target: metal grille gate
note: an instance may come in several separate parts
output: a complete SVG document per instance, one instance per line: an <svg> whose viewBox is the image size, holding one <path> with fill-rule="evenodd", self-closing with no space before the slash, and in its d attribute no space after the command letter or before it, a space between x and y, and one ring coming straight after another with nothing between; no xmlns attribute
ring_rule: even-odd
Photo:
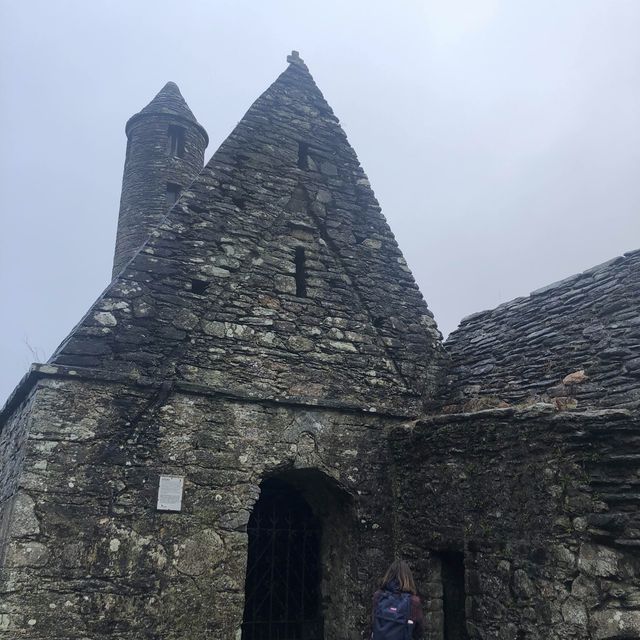
<svg viewBox="0 0 640 640"><path fill-rule="evenodd" d="M245 607L242 640L321 640L323 636L319 602L320 590L320 525L305 500L294 488L279 480L270 479L263 482L260 499L256 504L248 525L249 540L247 573L245 591Z"/></svg>

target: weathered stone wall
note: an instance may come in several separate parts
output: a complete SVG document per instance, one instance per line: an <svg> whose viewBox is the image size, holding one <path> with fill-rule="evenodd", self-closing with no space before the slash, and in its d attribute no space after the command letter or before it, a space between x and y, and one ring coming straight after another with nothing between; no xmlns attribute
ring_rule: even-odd
<svg viewBox="0 0 640 640"><path fill-rule="evenodd" d="M640 637L639 418L628 411L554 412L565 408L638 406L640 251L493 310L468 318L446 343L452 359L446 398L440 389L447 360L439 333L342 128L297 54L290 56L290 66L256 102L166 217L165 182L186 186L200 169L207 137L172 84L128 124L129 143L114 272L120 272L46 366L36 366L0 416L0 542L7 553L0 581L0 639L5 640L237 639L242 621L249 518L264 478L284 479L302 495L322 524L322 598L326 640L357 640L367 631L371 592L392 557L398 552L411 559L426 601L429 640L441 640L448 620L466 615L470 637L486 640L622 639ZM185 477L184 506L179 514L156 511L159 475ZM439 416L400 427L420 413L423 401L428 410L533 404L531 408ZM185 157L179 160L166 156L168 124L186 124ZM449 628L447 640L463 640L464 632ZM466 570L461 599L453 599L462 574Z"/></svg>
<svg viewBox="0 0 640 640"><path fill-rule="evenodd" d="M12 531L0 595L0 638L40 640L154 638L163 639L236 638L242 620L247 542L246 526L263 477L275 474L295 482L326 525L323 536L323 606L327 609L325 637L332 640L356 640L366 627L372 586L393 554L390 480L378 445L394 419L380 415L185 393L168 387L128 386L106 381L44 377L33 391L26 459L19 489L24 504ZM155 511L159 474L185 476L183 511L176 514Z"/></svg>
<svg viewBox="0 0 640 640"><path fill-rule="evenodd" d="M395 551L385 436L391 426L414 416L437 396L444 354L439 333L341 127L300 59L293 55L289 67L258 100L163 221L166 180L185 186L198 168L206 137L174 86L168 85L127 127L129 139L113 281L47 365L36 368L2 415L8 440L3 456L27 455L18 483L19 518L13 517L2 578L0 637L39 639L155 638L238 638L243 611L248 519L264 478L275 475L295 485L322 522L322 605L326 610L324 636L330 640L356 640L367 629L371 592ZM185 476L184 510L171 514L155 510L159 475ZM167 125L179 122L186 125L184 160L166 156ZM11 416L30 389L29 439L20 447L14 442L20 420Z"/></svg>
<svg viewBox="0 0 640 640"><path fill-rule="evenodd" d="M394 430L391 437L391 450L395 463L398 544L417 569L419 585L426 599L430 632L427 640L441 640L443 623L439 552L451 550L465 553L466 614L470 638L513 640L619 639L640 637L640 523L637 469L640 419L624 410L555 413L552 407L538 406L520 413L509 409L433 418Z"/></svg>
<svg viewBox="0 0 640 640"><path fill-rule="evenodd" d="M540 399L554 401L559 408L640 407L640 251L635 251L560 282L498 307L466 318L445 343L452 360L448 394L444 403L449 411L469 410L534 402Z"/></svg>
<svg viewBox="0 0 640 640"><path fill-rule="evenodd" d="M19 480L23 466L27 440L29 419L32 408L32 401L27 401L9 418L0 430L0 567L3 563L9 531L13 522L21 522L25 503L24 496L17 498L17 491ZM0 619L0 629L2 624Z"/></svg>

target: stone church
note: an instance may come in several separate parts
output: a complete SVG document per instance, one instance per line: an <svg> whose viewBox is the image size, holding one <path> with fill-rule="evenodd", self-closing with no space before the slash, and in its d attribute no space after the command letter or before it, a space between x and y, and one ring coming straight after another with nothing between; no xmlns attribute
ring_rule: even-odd
<svg viewBox="0 0 640 640"><path fill-rule="evenodd" d="M127 148L112 281L46 364L34 364L0 413L0 640L360 640L367 636L371 595L390 560L400 555L412 563L425 610L428 640L640 639L640 250L490 310L467 318L445 343L382 214L366 176L337 119L295 51L286 69L253 105L205 166L208 136L172 82L126 124Z"/></svg>

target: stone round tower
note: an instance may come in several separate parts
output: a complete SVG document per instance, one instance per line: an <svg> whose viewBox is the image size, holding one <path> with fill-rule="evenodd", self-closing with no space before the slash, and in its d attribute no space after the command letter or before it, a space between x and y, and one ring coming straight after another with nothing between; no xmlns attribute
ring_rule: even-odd
<svg viewBox="0 0 640 640"><path fill-rule="evenodd" d="M189 185L202 169L204 164L204 152L208 143L208 136L205 130L197 121L174 82L168 82L147 106L129 119L126 125L127 145L116 243L112 276L116 276L145 242L151 231L162 219L178 198L181 191Z"/></svg>

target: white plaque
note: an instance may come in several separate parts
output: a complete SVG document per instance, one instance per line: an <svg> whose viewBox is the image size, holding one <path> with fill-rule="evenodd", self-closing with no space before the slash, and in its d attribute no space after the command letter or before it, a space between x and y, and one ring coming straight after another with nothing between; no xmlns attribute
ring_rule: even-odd
<svg viewBox="0 0 640 640"><path fill-rule="evenodd" d="M157 503L157 510L170 511L181 511L184 478L176 476L160 476Z"/></svg>

